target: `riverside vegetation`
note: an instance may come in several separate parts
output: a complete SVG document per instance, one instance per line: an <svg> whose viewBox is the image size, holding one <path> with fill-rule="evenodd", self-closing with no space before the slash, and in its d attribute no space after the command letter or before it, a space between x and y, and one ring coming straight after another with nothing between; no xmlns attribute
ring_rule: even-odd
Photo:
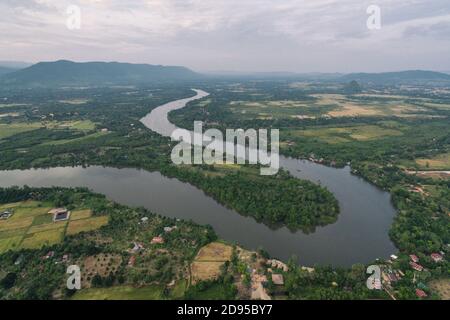
<svg viewBox="0 0 450 320"><path fill-rule="evenodd" d="M449 278L447 257L441 264L434 263L429 257L431 252L448 251L450 199L449 180L426 175L427 171L449 169L448 159L450 136L448 125L450 98L446 93L437 94L431 88L421 87L406 91L399 87L369 87L348 92L348 86L325 83L309 84L281 81L243 82L223 81L199 84L212 95L170 114L170 119L180 127L191 128L194 120L204 121L206 127L227 128L281 128L281 152L286 155L307 158L330 165L341 166L350 162L354 173L391 192L393 202L398 212L389 234L401 252L391 267L403 270L405 275L393 288L396 298L411 299L418 284ZM250 166L196 166L178 167L171 165L169 156L172 145L169 140L146 130L138 120L153 108L168 101L193 95L185 86L167 86L162 88L96 88L73 90L34 89L25 91L13 90L1 92L8 102L1 105L0 114L7 114L0 119L0 169L100 164L118 167L137 167L162 173L197 186L220 202L270 225L286 225L293 229L313 231L315 226L334 222L338 213L337 205L332 195L322 187L295 179L283 172L274 177L259 177L257 168ZM372 292L365 288L365 266L357 265L350 269L316 266L314 273L309 273L291 263L286 276L286 296L292 298L351 298L388 297L383 293ZM201 292L225 290L223 297L236 297L231 279L222 277L217 280L191 289L192 297ZM14 297L14 288L44 282L44 276L37 282L28 278L18 281L9 271L3 278L5 297ZM9 266L21 254L31 254L35 260L49 248L38 251L23 249L4 253L0 260ZM175 269L193 257L199 246L215 239L208 230L208 237L196 239L198 244L171 266ZM38 286L29 292L31 298L50 298L56 293L57 281L49 281L48 289L40 295ZM428 271L417 273L410 269L408 254L417 254ZM108 226L76 237L88 238L113 228L116 221L112 213ZM136 220L123 215L123 219L137 224L138 210L121 208ZM111 248L100 241L94 246L100 253ZM133 285L132 276L127 274L122 284ZM56 247L66 252L68 238ZM1 202L22 201L9 196ZM174 279L173 274L168 272L163 281ZM121 282L116 278L105 282L117 285ZM427 286L426 291L432 297L438 296ZM151 284L156 278L149 278L142 283ZM38 265L30 264L30 272ZM104 280L94 281L101 286ZM140 272L136 271L134 276L138 279ZM416 171L426 173L419 176Z"/></svg>

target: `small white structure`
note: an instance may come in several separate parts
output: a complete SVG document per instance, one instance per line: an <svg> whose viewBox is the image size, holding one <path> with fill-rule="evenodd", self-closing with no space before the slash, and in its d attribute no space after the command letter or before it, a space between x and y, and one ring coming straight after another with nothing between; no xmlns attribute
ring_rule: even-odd
<svg viewBox="0 0 450 320"><path fill-rule="evenodd" d="M284 285L284 280L283 275L279 274L272 274L272 282L276 285Z"/></svg>
<svg viewBox="0 0 450 320"><path fill-rule="evenodd" d="M0 214L0 220L6 220L10 218L14 213L12 210L6 210L1 213Z"/></svg>
<svg viewBox="0 0 450 320"><path fill-rule="evenodd" d="M53 221L55 222L68 220L70 216L70 212L67 209L63 208L57 208L50 210L48 213L53 215Z"/></svg>
<svg viewBox="0 0 450 320"><path fill-rule="evenodd" d="M177 229L177 226L172 226L174 227L164 227L164 232L168 233L173 231L173 230Z"/></svg>

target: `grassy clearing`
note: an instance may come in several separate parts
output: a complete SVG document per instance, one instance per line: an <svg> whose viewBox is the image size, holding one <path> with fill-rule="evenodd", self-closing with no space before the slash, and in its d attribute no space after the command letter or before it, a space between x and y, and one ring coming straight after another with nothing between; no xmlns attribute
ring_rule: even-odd
<svg viewBox="0 0 450 320"><path fill-rule="evenodd" d="M153 286L149 286L137 288L130 286L117 286L109 288L94 288L84 289L77 292L72 298L74 300L158 300L163 299L163 286L154 285Z"/></svg>
<svg viewBox="0 0 450 320"><path fill-rule="evenodd" d="M42 247L46 245L50 246L58 243L62 241L64 236L64 227L40 232L26 234L21 243L21 248L33 249L37 249Z"/></svg>
<svg viewBox="0 0 450 320"><path fill-rule="evenodd" d="M361 125L363 126L343 127L325 127L316 129L300 130L289 130L285 132L282 132L282 140L289 140L298 137L315 138L329 144L333 144L344 143L352 141L365 141L381 139L385 137L402 135L403 133L399 130L373 125Z"/></svg>
<svg viewBox="0 0 450 320"><path fill-rule="evenodd" d="M33 217L26 217L18 219L18 218L13 216L9 219L0 221L0 231L8 230L21 229L29 227L32 223L33 221Z"/></svg>
<svg viewBox="0 0 450 320"><path fill-rule="evenodd" d="M376 96L361 95L347 96L336 94L319 94L311 96L317 99L316 105L328 105L336 107L327 113L330 117L347 117L370 116L397 116L412 115L418 112L426 111L426 109L411 103L411 99L407 97L382 95Z"/></svg>
<svg viewBox="0 0 450 320"><path fill-rule="evenodd" d="M9 250L13 250L18 248L22 238L21 234L20 236L10 237L11 238L0 239L0 253L5 252Z"/></svg>
<svg viewBox="0 0 450 320"><path fill-rule="evenodd" d="M20 206L22 207L16 208L13 210L15 211L14 216L9 220L21 219L19 218L26 217L34 217L43 215L47 215L51 207L26 207Z"/></svg>
<svg viewBox="0 0 450 320"><path fill-rule="evenodd" d="M49 224L53 222L53 216L49 214L44 214L46 215L36 216L33 221L33 226L37 226L47 224Z"/></svg>
<svg viewBox="0 0 450 320"><path fill-rule="evenodd" d="M427 159L416 159L416 163L422 168L426 169L441 170L450 170L450 151L449 153L441 154L435 157Z"/></svg>
<svg viewBox="0 0 450 320"><path fill-rule="evenodd" d="M195 284L201 281L216 279L220 275L220 271L221 267L225 262L204 261L202 262L194 261L191 265L192 280L192 284Z"/></svg>
<svg viewBox="0 0 450 320"><path fill-rule="evenodd" d="M38 129L42 127L43 126L39 123L16 123L8 124L0 123L0 139L2 139L21 133Z"/></svg>
<svg viewBox="0 0 450 320"><path fill-rule="evenodd" d="M71 139L63 139L54 141L50 141L40 144L43 145L61 145L65 144L81 142L85 142L89 140L93 140L99 137L109 134L108 132L94 132L96 133L89 134L82 137Z"/></svg>
<svg viewBox="0 0 450 320"><path fill-rule="evenodd" d="M92 216L92 211L89 209L85 209L87 210L80 210L72 211L71 213L70 220L77 220L89 218Z"/></svg>
<svg viewBox="0 0 450 320"><path fill-rule="evenodd" d="M58 222L53 222L45 224L35 225L30 227L29 231L26 233L30 234L34 233L48 231L63 228L67 225L67 221L60 221Z"/></svg>
<svg viewBox="0 0 450 320"><path fill-rule="evenodd" d="M307 100L303 101L299 100L299 101L288 100L274 101L269 100L265 101L253 102L247 101L233 101L226 107L239 118L255 119L275 119L298 118L312 118L331 109L327 107L314 105L311 101Z"/></svg>
<svg viewBox="0 0 450 320"><path fill-rule="evenodd" d="M217 278L220 274L221 268L225 261L229 261L231 259L232 251L232 247L219 242L213 242L201 248L196 257L194 261L191 265L192 285L200 281L213 279Z"/></svg>
<svg viewBox="0 0 450 320"><path fill-rule="evenodd" d="M13 237L17 236L21 236L27 232L28 228L27 226L26 228L18 229L11 229L0 231L0 239L10 238Z"/></svg>
<svg viewBox="0 0 450 320"><path fill-rule="evenodd" d="M80 120L78 121L62 121L60 122L56 121L52 121L45 123L46 128L49 129L70 129L84 131L89 131L94 130L96 126L95 123L89 120Z"/></svg>
<svg viewBox="0 0 450 320"><path fill-rule="evenodd" d="M184 296L185 292L187 288L187 284L188 284L186 279L184 279L177 282L176 283L171 292L171 297L174 299L182 299Z"/></svg>
<svg viewBox="0 0 450 320"><path fill-rule="evenodd" d="M228 245L218 242L213 242L201 248L195 259L197 261L217 261L222 262L231 260L232 251L232 247Z"/></svg>
<svg viewBox="0 0 450 320"><path fill-rule="evenodd" d="M311 119L322 116L335 117L358 117L377 116L420 117L427 116L423 112L431 112L437 109L441 110L446 109L445 105L431 103L413 99L409 97L382 95L359 95L347 96L339 94L314 94L302 100L271 100L249 101L233 101L228 104L227 109L241 119L284 119L289 118L300 119Z"/></svg>
<svg viewBox="0 0 450 320"><path fill-rule="evenodd" d="M66 234L69 235L73 235L81 232L85 232L95 230L107 224L108 222L108 217L106 216L100 216L102 217L97 217L85 219L70 221L67 230Z"/></svg>

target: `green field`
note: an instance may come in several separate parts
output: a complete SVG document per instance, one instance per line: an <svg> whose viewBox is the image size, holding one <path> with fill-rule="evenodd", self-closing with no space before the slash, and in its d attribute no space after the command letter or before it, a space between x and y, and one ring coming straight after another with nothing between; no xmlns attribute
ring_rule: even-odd
<svg viewBox="0 0 450 320"><path fill-rule="evenodd" d="M416 159L416 163L418 164L420 168L434 170L450 170L450 153L444 153L431 158L425 159Z"/></svg>
<svg viewBox="0 0 450 320"><path fill-rule="evenodd" d="M66 234L71 235L81 232L95 230L108 223L108 216L91 217L92 212L89 210L81 210L75 211L74 220L53 222L53 216L48 213L52 207L50 203L43 203L35 201L25 201L23 202L6 204L0 205L0 211L8 209L13 209L15 214L7 220L0 220L0 253L4 252L8 250L13 250L22 248L37 249L47 245L53 245L61 242Z"/></svg>
<svg viewBox="0 0 450 320"><path fill-rule="evenodd" d="M158 300L163 299L162 292L163 294L163 287L155 285L137 288L130 286L117 286L109 288L91 288L78 291L72 298L74 300Z"/></svg>
<svg viewBox="0 0 450 320"><path fill-rule="evenodd" d="M99 217L95 217L84 219L75 220L71 220L67 228L66 234L69 235L77 234L77 233L90 231L95 230L107 224L108 222L108 216L101 216Z"/></svg>
<svg viewBox="0 0 450 320"><path fill-rule="evenodd" d="M415 99L405 96L377 95L358 95L348 96L340 94L312 94L301 99L291 100L263 100L251 101L239 100L231 101L226 107L230 111L239 119L260 119L264 120L293 118L294 119L309 119L324 116L334 117L373 116L393 116L406 117L410 116L421 117L425 113L432 113L435 109L444 110L448 110L449 105L433 103L428 100ZM204 106L205 101L197 103L200 106Z"/></svg>
<svg viewBox="0 0 450 320"><path fill-rule="evenodd" d="M66 139L51 141L46 142L41 144L42 145L60 145L72 143L83 142L88 142L89 140L93 140L97 138L108 134L108 132L94 132L96 133L89 134L85 136L77 138L71 139Z"/></svg>
<svg viewBox="0 0 450 320"><path fill-rule="evenodd" d="M18 123L8 124L0 123L0 139L3 139L20 133L35 130L40 128L43 126L39 123L35 122L33 123Z"/></svg>
<svg viewBox="0 0 450 320"><path fill-rule="evenodd" d="M337 127L324 127L315 129L299 130L290 130L282 131L282 140L284 141L294 139L300 137L317 139L330 144L334 144L355 141L364 141L380 139L385 137L394 136L399 136L403 134L401 131L394 129L373 125L357 125L359 126Z"/></svg>
<svg viewBox="0 0 450 320"><path fill-rule="evenodd" d="M77 121L60 121L62 122L53 121L46 123L46 127L49 129L70 129L82 131L89 131L94 130L96 126L95 123L89 120L81 120Z"/></svg>

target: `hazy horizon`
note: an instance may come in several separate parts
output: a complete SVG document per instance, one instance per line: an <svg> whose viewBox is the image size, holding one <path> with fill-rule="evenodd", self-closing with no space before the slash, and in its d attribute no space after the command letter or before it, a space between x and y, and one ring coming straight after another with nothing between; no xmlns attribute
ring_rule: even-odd
<svg viewBox="0 0 450 320"><path fill-rule="evenodd" d="M450 67L450 7L447 0L401 0L395 1L317 0L313 1L285 0L274 2L266 0L248 0L244 2L233 0L64 0L1 0L0 9L3 14L0 23L0 60L26 61L32 63L41 61L70 60L79 62L94 61L111 61L184 66L198 72L237 72L242 73L265 72L326 73L379 72L409 70L430 70L448 72ZM381 10L381 29L371 30L365 25L370 15L366 11L371 4L377 4ZM66 10L71 4L81 8L81 29L70 30L66 25L69 15Z"/></svg>

